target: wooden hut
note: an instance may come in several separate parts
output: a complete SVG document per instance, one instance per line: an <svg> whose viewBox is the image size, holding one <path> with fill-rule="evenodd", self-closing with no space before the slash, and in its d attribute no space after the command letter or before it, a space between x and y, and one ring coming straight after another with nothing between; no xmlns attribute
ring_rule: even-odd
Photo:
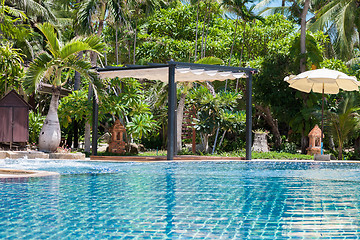
<svg viewBox="0 0 360 240"><path fill-rule="evenodd" d="M14 90L12 90L0 100L0 143L9 143L11 148L12 143L26 143L29 138L29 109L32 107Z"/></svg>

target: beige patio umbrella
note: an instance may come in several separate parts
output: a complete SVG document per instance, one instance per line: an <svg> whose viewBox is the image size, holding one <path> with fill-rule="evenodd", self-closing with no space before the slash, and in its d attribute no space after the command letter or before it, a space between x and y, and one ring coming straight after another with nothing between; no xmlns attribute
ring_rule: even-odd
<svg viewBox="0 0 360 240"><path fill-rule="evenodd" d="M300 91L308 93L311 91L319 93L322 93L322 117L321 130L323 134L324 97L324 94L337 94L340 89L347 91L359 91L360 82L357 81L356 77L347 75L341 72L333 70L323 68L304 72L297 75L286 76L284 80L290 84L289 86ZM323 135L321 133L321 154L323 154Z"/></svg>

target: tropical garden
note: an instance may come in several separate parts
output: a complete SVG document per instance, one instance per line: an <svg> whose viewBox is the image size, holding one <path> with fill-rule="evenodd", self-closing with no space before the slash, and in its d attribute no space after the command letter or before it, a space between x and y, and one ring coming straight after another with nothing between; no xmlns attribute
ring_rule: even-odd
<svg viewBox="0 0 360 240"><path fill-rule="evenodd" d="M140 79L111 79L101 80L97 77L95 68L108 66L143 65L150 63L164 63L171 59L176 61L256 68L260 71L253 77L253 130L267 133L271 153L254 154L254 158L307 158L308 134L313 127L321 122L321 94L300 92L290 88L284 80L286 76L317 68L327 68L341 71L349 75L360 77L359 52L359 7L357 1L290 0L276 1L228 0L216 1L110 0L2 0L0 8L0 98L14 89L33 106L29 119L30 138L29 145L44 151L55 151L60 147L90 153L91 131L96 130L92 126L92 100L97 101L99 106L98 136L105 136L117 118L127 129L127 142L141 144L149 151L160 152L166 148L167 130L167 87L165 83ZM180 139L185 112L193 112L193 124L196 131L196 141L199 145L198 154L217 154L223 156L245 156L245 107L246 79L206 83L178 84L177 125L177 154L188 154L190 140ZM359 116L360 96L358 92L341 92L336 95L325 95L325 114L324 145L326 150L341 159L360 159L360 121ZM49 83L51 93L40 92L40 87ZM72 90L69 94L62 95L61 89Z"/></svg>

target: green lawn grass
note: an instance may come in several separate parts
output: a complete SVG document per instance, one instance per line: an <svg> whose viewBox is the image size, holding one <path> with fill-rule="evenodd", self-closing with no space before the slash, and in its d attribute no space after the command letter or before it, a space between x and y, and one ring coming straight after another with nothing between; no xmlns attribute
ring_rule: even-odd
<svg viewBox="0 0 360 240"><path fill-rule="evenodd" d="M266 153L252 152L252 158L255 159L278 159L297 160L313 160L313 156L300 154L295 154L280 152L271 151ZM228 152L219 153L215 154L203 154L209 156L230 157L245 157L246 153L243 149L242 151ZM166 156L166 151L164 150L160 150L162 151L149 151L137 154L140 156Z"/></svg>

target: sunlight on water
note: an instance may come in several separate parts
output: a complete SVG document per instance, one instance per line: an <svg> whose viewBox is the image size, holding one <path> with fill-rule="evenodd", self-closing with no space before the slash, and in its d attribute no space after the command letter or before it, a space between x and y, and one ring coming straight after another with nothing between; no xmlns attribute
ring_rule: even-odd
<svg viewBox="0 0 360 240"><path fill-rule="evenodd" d="M357 239L360 233L360 165L351 163L329 163L263 162L173 162L151 163L113 163L59 160L26 159L0 160L0 168L34 169L56 171L62 174L60 178L43 178L14 182L0 181L0 239L187 239Z"/></svg>

